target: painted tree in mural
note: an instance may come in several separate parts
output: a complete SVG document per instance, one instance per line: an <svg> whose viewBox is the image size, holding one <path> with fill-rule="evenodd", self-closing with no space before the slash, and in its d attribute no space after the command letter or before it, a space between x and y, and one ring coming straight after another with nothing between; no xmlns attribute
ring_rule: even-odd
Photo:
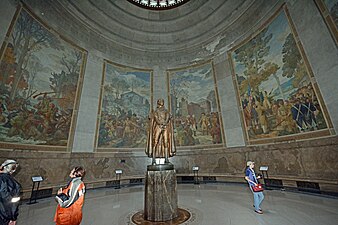
<svg viewBox="0 0 338 225"><path fill-rule="evenodd" d="M1 93L5 93L5 89L4 85L8 85L12 82L11 80L13 77L15 73L15 63L16 59L14 53L13 46L9 44L5 50L4 55L1 62L0 67L0 75L1 89Z"/></svg>
<svg viewBox="0 0 338 225"><path fill-rule="evenodd" d="M71 123L73 110L80 72L81 65L84 55L82 51L72 46L43 26L32 16L22 9L8 37L8 43L5 48L4 54L0 62L0 88L1 92L0 105L0 141L25 144L67 145Z"/></svg>
<svg viewBox="0 0 338 225"><path fill-rule="evenodd" d="M292 82L292 83L294 87L298 87L299 86L301 81L307 76L305 65L297 46L294 38L292 34L290 33L287 37L283 46L282 52L283 56L283 63L282 72L283 70L282 76L289 78L294 78Z"/></svg>
<svg viewBox="0 0 338 225"><path fill-rule="evenodd" d="M179 116L177 110L177 103L183 98L188 99L189 97L189 92L185 90L189 89L189 83L185 80L186 78L182 76L179 77L176 78L178 79L171 79L170 82L170 92L172 100L171 107L172 113L173 111L173 116Z"/></svg>
<svg viewBox="0 0 338 225"><path fill-rule="evenodd" d="M51 81L50 88L55 92L54 96L59 105L64 109L72 109L73 105L73 101L71 98L76 95L78 76L80 72L80 63L82 59L82 53L78 51L73 50L71 56L73 56L69 59L65 55L61 58L60 63L62 65L66 68L66 71L63 70L59 73L51 72L50 83Z"/></svg>
<svg viewBox="0 0 338 225"><path fill-rule="evenodd" d="M22 96L28 99L29 98L35 94L36 94L37 91L36 90L35 83L37 75L38 72L41 71L45 70L45 68L38 58L33 55L30 58L30 62L31 66L28 69L27 77L28 89L26 93L26 96Z"/></svg>
<svg viewBox="0 0 338 225"><path fill-rule="evenodd" d="M115 99L119 99L121 96L121 94L128 90L129 90L130 86L126 81L118 77L113 77L110 84L112 88L114 91L115 95Z"/></svg>
<svg viewBox="0 0 338 225"><path fill-rule="evenodd" d="M15 55L18 60L17 65L16 74L13 81L10 95L10 99L13 100L15 97L18 91L20 81L23 79L25 71L29 62L30 57L33 52L39 50L39 48L44 47L51 45L56 48L59 48L59 42L48 30L43 27L38 23L30 16L26 12L22 11L20 15L16 24L15 29L11 36Z"/></svg>
<svg viewBox="0 0 338 225"><path fill-rule="evenodd" d="M298 47L287 19L286 14L280 13L270 24L254 37L233 51L232 55L234 58L234 66L243 112L243 117L249 139L260 139L295 134L310 131L314 131L327 128L322 108L320 104L311 81L304 59Z"/></svg>
<svg viewBox="0 0 338 225"><path fill-rule="evenodd" d="M246 79L241 82L240 87L241 94L245 94L245 92L251 93L251 91L259 92L259 90L250 90L259 86L259 84L268 79L272 74L275 78L281 93L283 93L282 88L281 90L279 79L276 75L276 73L279 68L277 64L271 62L267 63L265 59L269 54L270 47L268 44L272 37L272 33L266 36L267 29L265 29L246 44L240 48L235 51L235 59L244 65L245 67L244 75L246 76Z"/></svg>

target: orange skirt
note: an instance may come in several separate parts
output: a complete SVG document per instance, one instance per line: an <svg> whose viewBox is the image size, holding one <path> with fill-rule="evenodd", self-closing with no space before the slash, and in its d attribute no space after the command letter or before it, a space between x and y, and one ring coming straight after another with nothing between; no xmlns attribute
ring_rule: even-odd
<svg viewBox="0 0 338 225"><path fill-rule="evenodd" d="M74 210L74 205L69 208L61 208L59 205L57 208L54 220L56 223L56 225L80 225L80 224L82 220L82 213L81 209L79 210Z"/></svg>

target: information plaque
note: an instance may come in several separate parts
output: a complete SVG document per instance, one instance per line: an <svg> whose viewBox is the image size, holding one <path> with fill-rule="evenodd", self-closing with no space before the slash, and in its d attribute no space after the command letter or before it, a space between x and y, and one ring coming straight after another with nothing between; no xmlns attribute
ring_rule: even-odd
<svg viewBox="0 0 338 225"><path fill-rule="evenodd" d="M41 176L34 176L31 178L33 182L39 182L43 181L43 177Z"/></svg>

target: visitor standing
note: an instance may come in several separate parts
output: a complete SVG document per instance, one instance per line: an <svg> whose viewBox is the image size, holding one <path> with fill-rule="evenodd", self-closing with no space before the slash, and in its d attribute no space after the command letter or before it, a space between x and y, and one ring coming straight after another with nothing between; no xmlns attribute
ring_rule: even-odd
<svg viewBox="0 0 338 225"><path fill-rule="evenodd" d="M249 187L253 194L254 200L254 204L255 212L259 214L263 214L263 212L260 206L264 198L263 190L261 188L261 191L257 191L253 190L256 189L253 187L258 187L259 185L258 179L262 178L260 176L256 176L254 169L254 167L255 163L252 161L248 161L247 163L247 167L245 173L245 179L248 183Z"/></svg>
<svg viewBox="0 0 338 225"><path fill-rule="evenodd" d="M69 176L71 179L67 186L64 189L62 188L59 189L56 197L55 197L58 204L55 215L54 220L57 225L79 225L82 220L82 209L84 202L85 186L82 179L85 174L85 170L81 167L76 167L71 170Z"/></svg>
<svg viewBox="0 0 338 225"><path fill-rule="evenodd" d="M14 160L8 159L3 163L1 164L0 169L0 225L15 225L19 212L19 206L21 185L12 177L12 175L18 167L18 163Z"/></svg>

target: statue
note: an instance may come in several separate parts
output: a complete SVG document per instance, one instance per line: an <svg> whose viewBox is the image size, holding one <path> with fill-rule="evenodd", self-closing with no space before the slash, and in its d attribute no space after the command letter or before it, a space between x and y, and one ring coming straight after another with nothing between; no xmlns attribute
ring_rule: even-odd
<svg viewBox="0 0 338 225"><path fill-rule="evenodd" d="M151 113L148 133L147 146L145 151L148 156L152 158L152 165L156 165L155 158L165 158L165 164L169 163L169 157L176 155L176 150L174 140L173 124L171 115L165 107L163 99L157 99L157 107L155 111Z"/></svg>

